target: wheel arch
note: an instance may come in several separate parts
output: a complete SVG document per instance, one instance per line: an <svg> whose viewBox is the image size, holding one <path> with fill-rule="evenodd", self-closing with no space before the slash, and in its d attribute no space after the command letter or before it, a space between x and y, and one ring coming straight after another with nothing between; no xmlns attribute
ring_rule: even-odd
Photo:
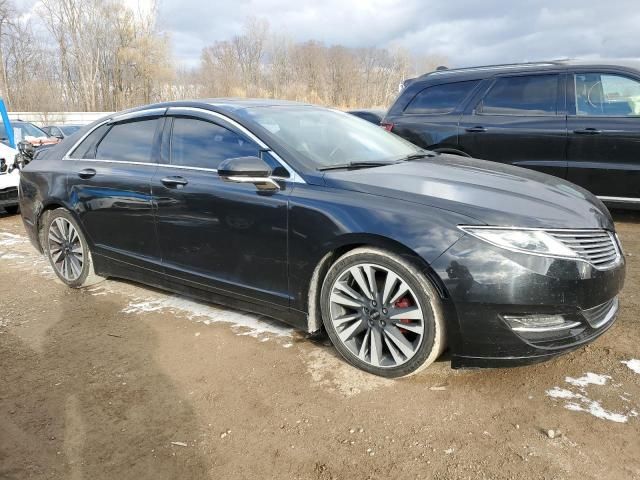
<svg viewBox="0 0 640 480"><path fill-rule="evenodd" d="M419 269L431 281L443 301L449 297L446 287L439 277L427 262L407 246L396 240L376 234L347 234L340 237L333 243L326 247L316 262L310 279L305 302L307 314L307 333L316 333L322 330L322 315L320 309L320 294L322 283L330 266L340 257L346 253L357 248L370 247L386 250L401 256Z"/></svg>
<svg viewBox="0 0 640 480"><path fill-rule="evenodd" d="M75 211L61 199L52 198L42 203L36 213L35 220L35 224L40 252L44 254L44 248L42 242L42 234L43 220L46 213L59 208L63 208L69 212L75 219L77 223L81 226L79 220Z"/></svg>

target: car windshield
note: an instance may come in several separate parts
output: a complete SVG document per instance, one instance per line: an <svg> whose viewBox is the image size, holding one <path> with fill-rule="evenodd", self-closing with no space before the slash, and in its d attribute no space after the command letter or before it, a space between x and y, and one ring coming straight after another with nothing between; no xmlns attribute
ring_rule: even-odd
<svg viewBox="0 0 640 480"><path fill-rule="evenodd" d="M30 123L25 123L20 122L20 123L12 123L14 130L20 130L23 138L25 136L40 137L48 137L48 135L42 130L34 125Z"/></svg>
<svg viewBox="0 0 640 480"><path fill-rule="evenodd" d="M310 106L271 106L267 107L253 107L240 111L240 115L251 119L267 130L275 137L297 153L300 161L310 168L315 169L360 162L381 163L396 161L425 151L398 137L385 131L380 127L344 112Z"/></svg>
<svg viewBox="0 0 640 480"><path fill-rule="evenodd" d="M68 125L64 126L59 126L58 128L66 135L70 135L77 131L80 127L79 125Z"/></svg>

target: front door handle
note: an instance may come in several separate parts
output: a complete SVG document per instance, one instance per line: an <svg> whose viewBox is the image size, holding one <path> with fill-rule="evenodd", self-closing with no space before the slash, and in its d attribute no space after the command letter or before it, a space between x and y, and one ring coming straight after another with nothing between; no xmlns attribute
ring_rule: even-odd
<svg viewBox="0 0 640 480"><path fill-rule="evenodd" d="M188 184L188 180L183 177L179 176L169 176L161 179L162 184L169 188L179 188L184 186Z"/></svg>
<svg viewBox="0 0 640 480"><path fill-rule="evenodd" d="M78 176L83 179L87 179L91 178L97 174L96 170L92 168L87 168L78 172Z"/></svg>
<svg viewBox="0 0 640 480"><path fill-rule="evenodd" d="M467 131L465 132L474 133L482 133L487 131L487 129L485 127L481 126L475 126L473 127L469 127L465 129Z"/></svg>
<svg viewBox="0 0 640 480"><path fill-rule="evenodd" d="M596 135L602 133L602 131L598 129L590 127L589 128L579 129L573 131L573 133L577 134L586 135Z"/></svg>

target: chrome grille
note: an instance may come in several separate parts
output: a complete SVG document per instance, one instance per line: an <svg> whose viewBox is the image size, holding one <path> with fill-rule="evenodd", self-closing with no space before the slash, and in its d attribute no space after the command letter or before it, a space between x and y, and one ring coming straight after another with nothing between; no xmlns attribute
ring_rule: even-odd
<svg viewBox="0 0 640 480"><path fill-rule="evenodd" d="M619 302L617 297L616 297L600 305L581 311L582 315L592 328L598 328L605 324L615 316L618 310Z"/></svg>
<svg viewBox="0 0 640 480"><path fill-rule="evenodd" d="M577 253L580 257L586 260L597 268L601 269L605 269L615 265L619 262L621 255L617 243L613 234L604 230L552 230L546 232Z"/></svg>

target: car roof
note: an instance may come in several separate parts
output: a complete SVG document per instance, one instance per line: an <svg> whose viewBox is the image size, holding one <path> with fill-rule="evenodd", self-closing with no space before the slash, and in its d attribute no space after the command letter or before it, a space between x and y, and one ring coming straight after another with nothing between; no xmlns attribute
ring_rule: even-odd
<svg viewBox="0 0 640 480"><path fill-rule="evenodd" d="M599 59L587 60L565 59L546 61L490 65L456 68L429 72L419 77L414 81L455 78L457 80L461 79L484 78L497 74L504 73L525 73L531 71L540 71L566 69L571 67L608 68L621 68L640 70L640 60L636 59Z"/></svg>

